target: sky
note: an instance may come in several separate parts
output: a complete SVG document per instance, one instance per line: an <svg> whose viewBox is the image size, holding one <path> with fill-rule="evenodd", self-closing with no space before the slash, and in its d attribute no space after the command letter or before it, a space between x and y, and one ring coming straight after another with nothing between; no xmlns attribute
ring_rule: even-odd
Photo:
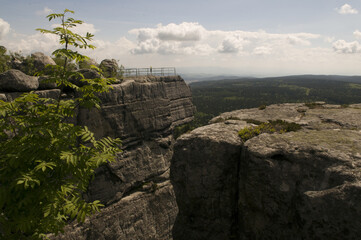
<svg viewBox="0 0 361 240"><path fill-rule="evenodd" d="M178 73L191 74L234 75L259 77L303 74L352 75L361 75L361 1L356 0L195 0L76 0L0 0L0 44L13 52L20 52L25 55L38 51L44 52L49 55L59 46L56 36L42 34L34 29L39 28L52 29L59 21L48 21L46 15L53 13L61 13L67 8L76 12L67 16L82 20L85 23L75 29L80 35L90 31L95 35L92 43L97 49L83 52L98 62L106 58L115 59L126 68L141 67L176 67Z"/></svg>

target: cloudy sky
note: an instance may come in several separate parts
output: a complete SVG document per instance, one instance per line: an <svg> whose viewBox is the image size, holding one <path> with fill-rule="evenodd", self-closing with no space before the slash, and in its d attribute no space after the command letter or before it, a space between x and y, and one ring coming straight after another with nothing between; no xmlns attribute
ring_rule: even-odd
<svg viewBox="0 0 361 240"><path fill-rule="evenodd" d="M56 22L48 22L45 16L51 13L58 13L67 8L75 11L74 18L84 20L85 24L78 28L79 33L91 32L95 35L93 43L98 49L85 53L99 62L105 58L114 58L126 67L159 67L174 66L182 73L201 73L255 76L276 76L294 74L322 74L361 75L361 1L357 0L188 0L96 0L0 0L0 44L15 52L20 51L25 55L39 50L48 54L58 47L56 38L36 32L36 28L51 28Z"/></svg>

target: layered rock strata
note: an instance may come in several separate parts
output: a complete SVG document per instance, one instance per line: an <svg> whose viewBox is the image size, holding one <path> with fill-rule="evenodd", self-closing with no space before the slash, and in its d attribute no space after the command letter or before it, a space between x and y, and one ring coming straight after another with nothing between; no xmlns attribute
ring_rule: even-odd
<svg viewBox="0 0 361 240"><path fill-rule="evenodd" d="M56 237L56 239L171 239L173 224L178 211L172 186L169 181L170 160L172 156L174 140L172 134L174 127L189 122L193 119L194 107L191 101L191 92L183 79L177 76L156 77L137 79L126 79L122 83L113 85L110 91L101 95L102 108L93 110L79 109L75 120L78 124L87 126L99 137L109 136L122 139L123 145L123 151L116 162L103 166L97 170L95 178L91 183L85 197L90 200L100 200L106 206L103 211L89 218L82 224L73 223L67 226L65 233ZM57 98L61 91L57 89L36 91L42 97ZM22 92L4 92L0 94L0 99L10 101L19 96Z"/></svg>
<svg viewBox="0 0 361 240"><path fill-rule="evenodd" d="M320 239L358 239L361 232L361 103L344 107L319 103L308 107L303 104L287 104L267 106L264 110L248 109L225 113L212 120L213 124L197 129L180 137L175 145L171 168L171 179L176 195L179 211L173 230L174 240L187 239ZM250 119L261 121L275 120L279 119L300 124L303 128L299 131L280 134L262 134L243 143L237 134L240 129L252 125Z"/></svg>

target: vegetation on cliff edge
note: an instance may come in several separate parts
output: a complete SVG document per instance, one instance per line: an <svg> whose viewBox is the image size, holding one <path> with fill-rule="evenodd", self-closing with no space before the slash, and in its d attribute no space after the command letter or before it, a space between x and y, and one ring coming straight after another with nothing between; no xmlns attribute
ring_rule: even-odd
<svg viewBox="0 0 361 240"><path fill-rule="evenodd" d="M85 126L78 126L72 123L75 116L75 110L81 107L100 107L100 101L95 94L107 91L112 80L103 78L91 79L85 79L83 75L69 70L69 63L73 61L78 62L88 58L73 49L82 48L95 48L87 42L92 40L93 34L87 33L85 37L74 33L70 30L83 22L69 17L66 20L65 15L74 12L66 9L63 13L47 15L48 20L60 19L61 23L51 30L41 29L36 30L46 34L53 34L59 37L59 42L63 47L53 52L54 57L64 59L63 65L47 66L44 72L48 82L57 84L60 91L58 99L41 98L34 92L25 94L11 102L0 101L0 239L45 239L47 233L57 233L63 229L67 222L73 220L84 221L85 217L99 210L102 205L99 201L87 202L82 198L82 192L86 191L89 181L92 177L96 168L107 162L114 161L116 155L119 151L120 140L107 137L97 140L92 132ZM76 97L72 99L63 99L63 92L65 88L73 90ZM79 86L69 81L70 77L75 77L82 82Z"/></svg>
<svg viewBox="0 0 361 240"><path fill-rule="evenodd" d="M283 133L293 131L297 131L301 129L301 128L300 124L287 122L283 120L270 120L267 122L262 122L256 125L259 125L257 126L245 127L238 132L239 135L244 142L250 139L263 133Z"/></svg>

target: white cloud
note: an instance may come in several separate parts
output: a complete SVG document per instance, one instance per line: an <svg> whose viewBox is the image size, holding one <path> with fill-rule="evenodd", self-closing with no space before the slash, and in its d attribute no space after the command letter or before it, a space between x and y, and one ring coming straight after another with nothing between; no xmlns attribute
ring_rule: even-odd
<svg viewBox="0 0 361 240"><path fill-rule="evenodd" d="M261 47L257 47L253 50L253 54L258 55L270 55L272 52L272 48L265 46L259 46Z"/></svg>
<svg viewBox="0 0 361 240"><path fill-rule="evenodd" d="M1 18L0 19L0 40L6 36L10 31L10 24L5 21Z"/></svg>
<svg viewBox="0 0 361 240"><path fill-rule="evenodd" d="M172 23L165 26L159 25L158 26L158 31L157 36L160 40L167 41L197 41L201 40L202 36L202 34L205 30L202 26L197 23L188 22L184 22L180 24L179 25Z"/></svg>
<svg viewBox="0 0 361 240"><path fill-rule="evenodd" d="M77 25L74 29L74 33L75 32L83 36L86 35L87 32L94 34L94 33L98 32L98 28L97 30L93 24L86 23L82 23L84 24Z"/></svg>
<svg viewBox="0 0 361 240"><path fill-rule="evenodd" d="M129 32L132 34L136 34L139 42L145 41L152 38L156 38L163 41L200 41L205 30L199 23L189 22L182 22L184 23L178 24L171 23L165 26L158 24L156 28L146 28L134 29Z"/></svg>
<svg viewBox="0 0 361 240"><path fill-rule="evenodd" d="M359 42L355 41L351 42L347 42L344 40L339 40L333 43L333 49L338 53L347 53L345 54L360 53L361 51L361 46Z"/></svg>
<svg viewBox="0 0 361 240"><path fill-rule="evenodd" d="M282 34L273 34L262 31L253 32L239 31L211 31L206 29L198 23L189 23L185 22L177 25L173 23L164 26L160 24L153 28L146 28L134 29L128 32L137 36L137 46L130 51L134 54L149 54L156 53L164 55L170 55L174 54L183 55L209 55L218 52L224 54L255 54L260 55L263 49L263 54L267 54L268 50L260 48L254 51L258 47L263 47L266 45L270 45L269 49L274 49L276 45L279 48L302 46L311 46L311 40L321 37L316 34L304 33Z"/></svg>
<svg viewBox="0 0 361 240"><path fill-rule="evenodd" d="M361 42L347 42L343 40L336 41L331 38L327 40L332 42L332 48L329 43L326 47L315 47L315 44L322 44L327 37L316 34L306 33L292 33L276 34L263 31L243 31L239 30L233 31L208 30L198 23L187 23L159 25L152 28L144 28L134 29L129 32L137 38L133 40L123 37L115 41L100 40L97 35L91 43L97 47L94 51L90 50L81 51L98 62L106 58L118 59L120 63L127 67L144 67L152 65L154 67L174 66L178 69L194 69L199 72L203 70L215 73L230 73L248 75L277 75L310 73L319 74L341 74L346 73L361 74L358 62L361 62L361 54L339 54L343 53L361 53ZM38 33L31 35L24 35L18 34L9 34L0 43L12 51L20 51L24 54L40 51L50 55L53 50L59 48L57 36L47 35ZM98 32L93 24L85 24L80 26L79 33L92 32ZM353 36L357 37L361 36L361 32L356 30Z"/></svg>
<svg viewBox="0 0 361 240"><path fill-rule="evenodd" d="M130 49L135 48L136 44L124 37L123 37L114 42L101 40L96 39L90 43L96 47L95 51L90 49L85 51L84 50L84 54L93 58L99 62L102 60L107 58L110 59L114 58L115 59L121 59L128 58L124 56L126 56L130 55Z"/></svg>
<svg viewBox="0 0 361 240"><path fill-rule="evenodd" d="M337 9L339 14L344 14L342 15L349 14L357 14L358 12L358 10L353 8L352 7L352 6L348 4L344 4L340 9Z"/></svg>
<svg viewBox="0 0 361 240"><path fill-rule="evenodd" d="M58 37L54 35L49 34L44 34L38 33L31 35L27 36L23 36L19 35L17 39L13 39L4 44L9 50L17 52L21 52L24 54L29 54L36 51L40 51L50 55L52 51L59 47L58 41Z"/></svg>
<svg viewBox="0 0 361 240"><path fill-rule="evenodd" d="M206 30L200 24L191 22L184 22L177 25L178 24L171 23L165 26L159 24L154 28L143 28L130 30L129 33L133 34L137 36L138 44L135 48L130 51L134 54L145 54L149 53L170 54L204 54L204 51L210 48L204 44L198 44L203 40ZM196 50L197 47L199 51Z"/></svg>
<svg viewBox="0 0 361 240"><path fill-rule="evenodd" d="M324 40L326 43L333 43L335 41L335 37L325 37Z"/></svg>
<svg viewBox="0 0 361 240"><path fill-rule="evenodd" d="M43 34L39 32L31 35L25 35L14 32L11 40L3 41L3 45L7 47L10 51L20 52L24 54L29 54L36 51L40 51L46 54L50 55L55 49L60 48L59 37L55 35L51 34ZM97 31L93 24L84 23L71 30L81 35L85 35L87 31L93 33ZM0 20L0 37L1 35L1 18ZM52 27L56 27L60 25L57 24L53 24ZM95 41L90 43L94 46Z"/></svg>
<svg viewBox="0 0 361 240"><path fill-rule="evenodd" d="M36 15L41 16L46 16L52 13L54 11L50 9L51 8L45 7L43 9L36 12Z"/></svg>
<svg viewBox="0 0 361 240"><path fill-rule="evenodd" d="M243 50L244 46L248 44L249 42L245 37L238 33L233 33L235 34L228 34L222 42L219 48L219 52L224 53L237 53Z"/></svg>
<svg viewBox="0 0 361 240"><path fill-rule="evenodd" d="M357 30L353 32L353 35L356 37L354 38L361 39L361 32L358 30Z"/></svg>

